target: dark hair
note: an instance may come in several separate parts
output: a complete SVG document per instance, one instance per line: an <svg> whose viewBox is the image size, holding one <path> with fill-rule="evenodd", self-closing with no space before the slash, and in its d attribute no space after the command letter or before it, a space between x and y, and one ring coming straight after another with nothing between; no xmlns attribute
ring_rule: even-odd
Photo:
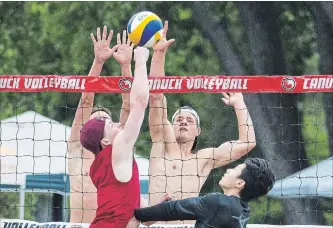
<svg viewBox="0 0 333 228"><path fill-rule="evenodd" d="M245 181L245 187L241 190L240 195L241 199L245 201L249 201L253 199L259 198L259 197L267 194L272 188L275 182L275 177L268 161L264 159L256 158L249 158L244 161L246 166L239 177Z"/></svg>
<svg viewBox="0 0 333 228"><path fill-rule="evenodd" d="M91 114L91 115L96 112L101 111L107 113L111 118L112 116L110 115L112 115L111 111L109 109L102 106L94 106L92 111Z"/></svg>

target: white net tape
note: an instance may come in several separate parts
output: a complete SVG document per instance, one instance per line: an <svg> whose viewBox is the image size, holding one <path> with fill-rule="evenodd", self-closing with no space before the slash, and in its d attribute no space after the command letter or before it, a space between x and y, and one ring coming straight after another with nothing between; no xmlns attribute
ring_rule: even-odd
<svg viewBox="0 0 333 228"><path fill-rule="evenodd" d="M0 219L0 228L89 228L89 224L73 223L56 222L46 223L39 223L32 221L25 220L9 219ZM250 224L246 227L251 228L275 228L279 227L288 228L327 228L332 226L328 226L306 225L284 225L286 226L278 225L254 224ZM188 225L184 224L178 225L163 225L155 224L150 226L150 228L162 228L166 227L181 228L194 228L194 225ZM141 228L148 227L142 225L139 227Z"/></svg>

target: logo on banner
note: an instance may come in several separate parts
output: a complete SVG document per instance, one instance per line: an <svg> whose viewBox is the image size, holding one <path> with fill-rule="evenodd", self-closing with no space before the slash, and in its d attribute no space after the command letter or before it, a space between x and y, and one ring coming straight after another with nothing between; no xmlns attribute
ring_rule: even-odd
<svg viewBox="0 0 333 228"><path fill-rule="evenodd" d="M287 78L283 78L282 81L281 85L284 90L287 91L292 91L294 90L296 86L296 82L293 78L289 77L285 77Z"/></svg>
<svg viewBox="0 0 333 228"><path fill-rule="evenodd" d="M119 88L123 90L124 91L129 91L131 89L132 85L132 81L128 79L121 79L118 83Z"/></svg>

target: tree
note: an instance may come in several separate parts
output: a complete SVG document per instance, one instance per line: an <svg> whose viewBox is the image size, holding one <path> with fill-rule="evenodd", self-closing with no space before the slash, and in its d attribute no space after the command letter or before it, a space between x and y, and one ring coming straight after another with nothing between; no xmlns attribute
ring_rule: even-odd
<svg viewBox="0 0 333 228"><path fill-rule="evenodd" d="M313 3L311 4L307 4L313 16L316 31L317 39L318 50L320 55L319 68L320 73L324 75L331 74L333 73L333 23L331 24L333 17L333 12L328 10L333 7L333 3ZM332 156L333 154L333 100L332 93L323 94L323 102L326 115L326 126L328 134L329 139L329 143L331 154Z"/></svg>
<svg viewBox="0 0 333 228"><path fill-rule="evenodd" d="M293 95L273 94L252 94L246 96L246 101L249 107L253 121L256 127L257 143L262 152L263 156L270 160L276 173L278 179L286 176L307 167L308 165L304 148L301 129L299 128L300 118L297 109L297 104ZM249 45L249 53L254 73L258 75L282 75L287 74L283 50L279 34L280 28L278 22L279 6L274 3L243 2L237 4L241 20L246 31ZM214 45L224 67L229 74L234 75L244 75L251 72L247 71L241 56L237 55L234 49L231 41L227 35L226 27L213 17L208 4L202 5L198 3L193 3L193 18L196 24L211 41ZM315 224L322 223L322 218L312 213L304 213L294 216L292 212L298 212L303 211L305 204L300 201L289 200L283 202L284 208L289 213L285 213L285 224Z"/></svg>

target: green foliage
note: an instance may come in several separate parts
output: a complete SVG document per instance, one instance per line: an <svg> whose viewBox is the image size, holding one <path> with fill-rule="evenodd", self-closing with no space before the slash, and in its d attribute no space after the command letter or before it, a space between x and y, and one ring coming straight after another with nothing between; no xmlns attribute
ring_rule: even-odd
<svg viewBox="0 0 333 228"><path fill-rule="evenodd" d="M328 199L323 199L325 200L321 200L322 209L321 207L320 210L325 211L324 216L327 222L327 225L333 226L333 213L332 204L332 200Z"/></svg>
<svg viewBox="0 0 333 228"><path fill-rule="evenodd" d="M36 205L38 204L38 195L42 194L40 193L26 193L25 196L25 216L24 216L26 220L36 221L36 217L37 209Z"/></svg>
<svg viewBox="0 0 333 228"><path fill-rule="evenodd" d="M279 224L283 218L283 212L281 209L281 201L273 199L267 198L269 197L262 197L249 203L251 208L255 210L251 210L251 215L249 220L249 224L268 224L266 223L273 224Z"/></svg>
<svg viewBox="0 0 333 228"><path fill-rule="evenodd" d="M304 102L300 105L303 112L303 133L305 144L307 156L311 165L315 164L324 159L329 157L330 153L327 133L326 131L325 114L321 99L322 94L306 94L305 97Z"/></svg>
<svg viewBox="0 0 333 228"><path fill-rule="evenodd" d="M314 25L311 14L307 9L304 3L300 3L296 4L292 2L291 3L281 4L280 5L282 11L279 18L279 22L281 25L281 33L283 45L287 67L288 74L293 75L301 75L305 73L303 69L307 67L305 61L312 56L315 51L316 46L315 37L316 37Z"/></svg>
<svg viewBox="0 0 333 228"><path fill-rule="evenodd" d="M19 199L19 192L15 191L17 192L0 192L0 218L17 219L19 215L19 206L20 208ZM38 202L38 194L34 193L25 193L25 205L24 212L26 221L27 220L35 221L36 219L35 215L37 210L36 206Z"/></svg>
<svg viewBox="0 0 333 228"><path fill-rule="evenodd" d="M19 198L19 194L16 192L0 192L0 218L3 218L14 219L18 217Z"/></svg>

